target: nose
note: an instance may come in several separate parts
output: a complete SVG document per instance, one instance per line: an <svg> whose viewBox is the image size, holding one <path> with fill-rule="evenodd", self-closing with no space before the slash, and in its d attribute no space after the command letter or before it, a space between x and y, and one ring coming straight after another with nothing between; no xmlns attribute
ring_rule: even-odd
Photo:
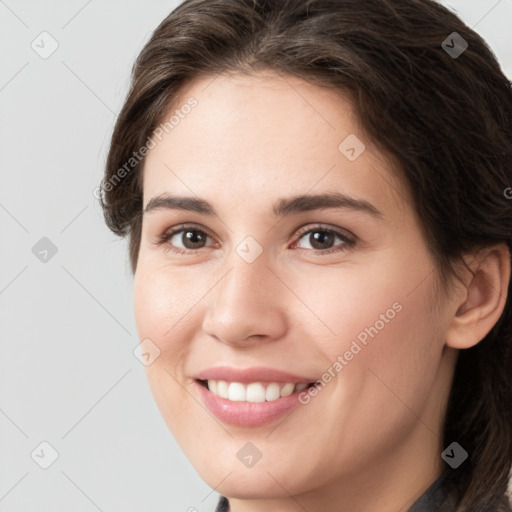
<svg viewBox="0 0 512 512"><path fill-rule="evenodd" d="M211 292L211 298L206 310L203 322L203 329L205 333L228 345L245 347L255 342L270 341L281 338L286 332L287 326L283 299L283 285L269 268L263 255L253 262L249 264L234 254L233 263L225 275Z"/></svg>

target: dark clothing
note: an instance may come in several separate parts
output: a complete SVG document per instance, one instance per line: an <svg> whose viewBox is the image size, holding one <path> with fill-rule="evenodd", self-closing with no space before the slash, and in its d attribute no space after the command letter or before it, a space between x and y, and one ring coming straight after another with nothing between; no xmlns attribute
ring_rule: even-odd
<svg viewBox="0 0 512 512"><path fill-rule="evenodd" d="M414 504L409 508L407 512L451 512L454 510L455 500L455 496L446 494L442 488L443 481L449 477L449 472L448 470L441 474L440 476ZM224 497L221 496L215 512L229 512L230 510L228 500Z"/></svg>
<svg viewBox="0 0 512 512"><path fill-rule="evenodd" d="M436 511L441 512L453 512L455 505L456 497L454 493L448 494L443 488L443 484L449 477L451 473L449 470L445 470L439 477L415 503L409 508L408 512L432 512Z"/></svg>

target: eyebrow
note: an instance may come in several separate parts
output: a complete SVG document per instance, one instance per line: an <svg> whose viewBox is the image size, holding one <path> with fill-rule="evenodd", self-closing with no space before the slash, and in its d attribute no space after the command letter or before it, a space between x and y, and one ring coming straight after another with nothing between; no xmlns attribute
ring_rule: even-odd
<svg viewBox="0 0 512 512"><path fill-rule="evenodd" d="M332 208L353 210L368 214L377 219L381 220L385 217L378 209L366 200L354 198L340 193L326 193L328 194L300 195L278 200L273 207L273 215L277 217L282 217L291 214L325 208ZM155 210L166 209L191 211L210 216L218 216L217 212L211 204L204 200L196 197L174 196L164 194L152 198L147 204L143 212L144 214Z"/></svg>

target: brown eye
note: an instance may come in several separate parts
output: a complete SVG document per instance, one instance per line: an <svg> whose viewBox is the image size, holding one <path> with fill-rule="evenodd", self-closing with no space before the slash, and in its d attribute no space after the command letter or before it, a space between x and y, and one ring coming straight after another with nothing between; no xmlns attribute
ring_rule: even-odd
<svg viewBox="0 0 512 512"><path fill-rule="evenodd" d="M167 249L180 254L184 254L190 251L194 252L207 246L208 239L213 239L213 237L203 230L195 227L179 226L168 230L158 238L157 245L164 245Z"/></svg>
<svg viewBox="0 0 512 512"><path fill-rule="evenodd" d="M355 240L347 235L332 229L320 227L315 228L311 228L300 233L299 240L295 245L301 249L310 249L320 254L328 254L334 252L340 252L355 244ZM306 240L306 246L300 246L300 240ZM335 243L338 239L342 243Z"/></svg>
<svg viewBox="0 0 512 512"><path fill-rule="evenodd" d="M308 236L309 236L308 240L312 248L319 249L326 249L331 248L336 238L334 234L324 231L315 231L309 233Z"/></svg>
<svg viewBox="0 0 512 512"><path fill-rule="evenodd" d="M195 229L186 229L175 233L170 239L177 237L177 239L181 241L185 249L196 249L204 247L205 242L208 235L205 233Z"/></svg>

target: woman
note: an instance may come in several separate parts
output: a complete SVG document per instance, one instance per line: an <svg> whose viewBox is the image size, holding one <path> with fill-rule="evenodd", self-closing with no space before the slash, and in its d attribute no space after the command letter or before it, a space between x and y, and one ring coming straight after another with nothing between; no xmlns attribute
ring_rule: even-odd
<svg viewBox="0 0 512 512"><path fill-rule="evenodd" d="M512 214L512 88L485 42L450 11L430 0L186 0L162 22L136 60L131 88L114 130L101 190L106 223L116 234L129 236L137 331L145 349L148 380L164 420L200 476L221 495L217 511L511 511L506 492L512 458L512 319L510 303Z"/></svg>

